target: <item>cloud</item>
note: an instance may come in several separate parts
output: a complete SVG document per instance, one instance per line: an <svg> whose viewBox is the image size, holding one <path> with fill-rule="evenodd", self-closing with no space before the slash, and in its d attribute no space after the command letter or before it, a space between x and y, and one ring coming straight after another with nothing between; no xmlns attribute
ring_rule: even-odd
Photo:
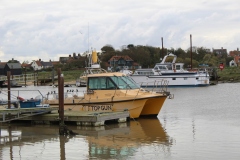
<svg viewBox="0 0 240 160"><path fill-rule="evenodd" d="M2 16L0 23L0 40L1 50L4 55L0 57L3 62L13 58L30 61L34 59L28 59L26 58L42 59L46 61L50 59L58 60L58 55L68 55L74 53L82 53L93 48L100 50L105 44L111 44L115 49L119 49L124 45L132 44L137 45L147 45L161 47L161 36L164 40L164 47L171 48L180 48L185 49L189 47L190 41L189 37L192 33L194 46L213 48L225 48L229 50L235 50L238 46L240 30L239 28L240 18L238 4L238 0L214 0L210 1L202 0L198 1L182 0L183 1L173 0L164 1L162 0L140 1L132 0L100 0L91 0L87 1L81 0L71 0L67 1L59 0L39 0L33 1L23 0L21 1L1 1L0 12Z"/></svg>

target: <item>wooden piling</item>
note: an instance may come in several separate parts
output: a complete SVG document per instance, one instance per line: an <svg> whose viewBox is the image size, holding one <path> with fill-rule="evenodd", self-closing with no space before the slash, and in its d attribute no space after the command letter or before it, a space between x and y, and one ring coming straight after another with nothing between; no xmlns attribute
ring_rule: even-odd
<svg viewBox="0 0 240 160"><path fill-rule="evenodd" d="M11 93L10 88L11 84L10 79L11 75L11 71L7 71L7 75L8 87L8 109L12 108L11 107L11 96L10 98Z"/></svg>

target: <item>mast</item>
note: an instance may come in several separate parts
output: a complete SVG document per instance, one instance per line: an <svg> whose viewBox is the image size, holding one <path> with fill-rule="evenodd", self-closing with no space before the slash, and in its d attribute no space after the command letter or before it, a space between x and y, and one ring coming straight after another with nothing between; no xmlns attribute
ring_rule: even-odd
<svg viewBox="0 0 240 160"><path fill-rule="evenodd" d="M190 48L191 60L191 71L192 69L192 35L190 33Z"/></svg>
<svg viewBox="0 0 240 160"><path fill-rule="evenodd" d="M163 49L164 51L163 44L163 37L161 37L162 45L162 60L164 57L164 52ZM160 57L161 57L161 56L160 55Z"/></svg>

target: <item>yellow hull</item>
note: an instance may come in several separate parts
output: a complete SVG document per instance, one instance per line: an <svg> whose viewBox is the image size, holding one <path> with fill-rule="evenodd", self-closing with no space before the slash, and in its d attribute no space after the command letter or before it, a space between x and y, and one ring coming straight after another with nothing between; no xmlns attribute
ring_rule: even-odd
<svg viewBox="0 0 240 160"><path fill-rule="evenodd" d="M164 102L166 98L167 97L161 94L160 94L143 91L142 92L138 89L134 90L99 90L95 91L92 93L87 93L82 97L76 97L78 96L70 97L64 99L64 108L79 111L86 111L107 112L114 112L128 110L130 115L130 118L137 118L141 115L158 115ZM51 105L58 105L58 99L53 99L55 100L45 100L44 104L45 103L47 103Z"/></svg>
<svg viewBox="0 0 240 160"><path fill-rule="evenodd" d="M141 113L145 103L148 100L146 99L140 99L138 100L121 101L115 102L114 101L110 103L107 101L103 102L105 101L100 102L98 101L96 102L92 101L91 103L87 103L81 102L81 104L75 103L64 103L64 108L65 110L84 111L84 112L86 111L105 112L112 112L125 111L129 111L129 114L130 118L137 118L139 117ZM50 104L51 106L55 106L59 104L57 103L51 103L50 101L46 101L46 103Z"/></svg>
<svg viewBox="0 0 240 160"><path fill-rule="evenodd" d="M141 113L142 116L154 115L158 115L162 107L164 102L165 102L166 96L162 96L164 97L156 98L151 98L147 100L145 104Z"/></svg>

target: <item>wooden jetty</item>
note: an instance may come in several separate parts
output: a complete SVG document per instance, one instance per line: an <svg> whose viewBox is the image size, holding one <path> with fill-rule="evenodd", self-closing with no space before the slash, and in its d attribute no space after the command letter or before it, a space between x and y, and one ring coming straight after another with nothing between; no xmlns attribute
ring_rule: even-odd
<svg viewBox="0 0 240 160"><path fill-rule="evenodd" d="M68 130L64 122L74 122L78 125L87 126L100 126L104 125L106 120L114 120L118 122L126 122L129 115L129 111L117 112L108 112L80 111L78 112L74 111L64 110L64 80L60 69L58 69L58 81L59 87L58 85L59 95L59 107L52 107L48 105L43 105L45 104L24 108L17 108L17 106L11 108L10 90L10 86L8 84L8 107L4 106L0 107L0 123L15 121L30 121L33 123L44 123L49 124L52 122L59 122L59 131L60 135L72 134L72 131ZM10 75L12 74L8 71L8 81L10 81Z"/></svg>
<svg viewBox="0 0 240 160"><path fill-rule="evenodd" d="M58 110L58 108L46 107L38 107L34 108L20 108L4 109L0 109L0 122L9 122L14 120L18 120L22 119L26 117L29 117L42 114L48 113L53 111L54 110Z"/></svg>
<svg viewBox="0 0 240 160"><path fill-rule="evenodd" d="M58 111L58 107L42 107L40 108L32 108L6 109L2 109L0 110L1 120L0 122L19 121L31 121L31 123L36 124L49 124L57 122L61 121L60 120ZM129 117L129 113L128 111L118 112L99 112L79 111L80 112L72 111L64 111L64 121L67 122L74 122L76 125L81 126L101 126L105 125L105 122L111 120L111 121L115 121L119 123L124 122L126 122L128 117Z"/></svg>

